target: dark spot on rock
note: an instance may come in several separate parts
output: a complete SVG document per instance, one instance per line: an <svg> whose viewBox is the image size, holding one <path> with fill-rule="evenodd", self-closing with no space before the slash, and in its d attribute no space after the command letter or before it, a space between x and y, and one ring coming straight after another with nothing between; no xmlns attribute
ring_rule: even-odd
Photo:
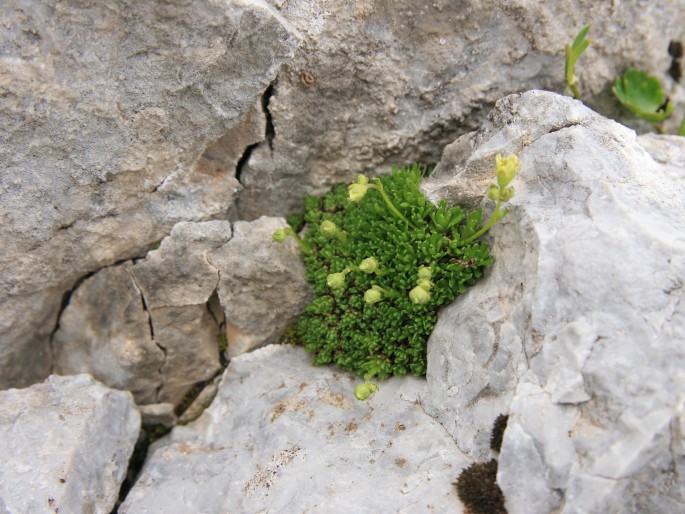
<svg viewBox="0 0 685 514"><path fill-rule="evenodd" d="M668 48L668 52L673 58L680 59L683 55L683 44L679 41L672 40L669 44Z"/></svg>
<svg viewBox="0 0 685 514"><path fill-rule="evenodd" d="M300 79L303 85L310 87L314 85L315 83L315 78L309 71L303 70L300 74Z"/></svg>
<svg viewBox="0 0 685 514"><path fill-rule="evenodd" d="M455 485L459 497L466 507L466 514L507 514L504 504L504 497L501 490L496 482L497 466L497 461L493 459L486 463L478 461L462 471Z"/></svg>
<svg viewBox="0 0 685 514"><path fill-rule="evenodd" d="M503 435L505 430L507 426L508 419L508 415L500 414L496 419L494 423L491 435L490 446L492 450L496 452L500 452L501 447L503 439Z"/></svg>

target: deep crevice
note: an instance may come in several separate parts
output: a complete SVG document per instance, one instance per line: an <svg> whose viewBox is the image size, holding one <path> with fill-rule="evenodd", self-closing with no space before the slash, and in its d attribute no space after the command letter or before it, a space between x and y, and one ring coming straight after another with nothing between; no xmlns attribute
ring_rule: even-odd
<svg viewBox="0 0 685 514"><path fill-rule="evenodd" d="M260 143L255 143L246 147L243 153L238 161L236 165L235 178L242 184L241 178L243 169L245 165L248 161L253 151Z"/></svg>
<svg viewBox="0 0 685 514"><path fill-rule="evenodd" d="M277 82L276 78L266 89L262 96L262 110L264 114L266 123L265 132L265 138L271 151L273 152L273 141L275 137L275 129L272 115L269 109L269 104L274 93L274 89Z"/></svg>

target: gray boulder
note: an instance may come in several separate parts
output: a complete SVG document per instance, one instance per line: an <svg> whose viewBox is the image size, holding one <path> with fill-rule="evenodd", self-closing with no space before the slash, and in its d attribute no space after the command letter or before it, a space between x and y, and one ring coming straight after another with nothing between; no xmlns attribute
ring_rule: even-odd
<svg viewBox="0 0 685 514"><path fill-rule="evenodd" d="M140 417L130 393L111 390L86 375L67 377L51 376L43 383L21 390L14 389L0 392L0 509L2 513L72 513L81 512L109 514L114 506L140 429Z"/></svg>
<svg viewBox="0 0 685 514"><path fill-rule="evenodd" d="M306 280L305 273L298 245L291 237L282 245L273 240L274 231L288 226L283 219L263 217L252 222L237 222L233 224L233 236L229 242L208 255L209 262L219 270L220 276L218 295L225 314L228 345L227 356L231 358L259 347L276 342L283 332L303 311L310 298L310 287Z"/></svg>
<svg viewBox="0 0 685 514"><path fill-rule="evenodd" d="M118 266L105 268L84 282L74 293L60 320L60 326L53 339L54 369L59 374L89 373L109 386L131 391L140 405L160 402L178 404L189 389L196 383L212 379L221 369L218 350L219 325L208 308L209 301L218 284L220 272L207 261L207 254L231 238L231 227L227 221L183 222L176 225L158 248L134 264L127 262Z"/></svg>
<svg viewBox="0 0 685 514"><path fill-rule="evenodd" d="M667 0L644 2L596 2L475 0L418 2L411 0L271 0L303 36L303 44L279 72L268 106L274 136L253 150L240 178L244 188L238 200L241 219L253 219L261 215L282 215L300 208L299 199L304 192L322 193L333 184L352 180L358 172L378 173L396 165L417 162L433 165L439 161L442 149L460 135L475 129L482 123L498 98L534 88L564 92L564 47L584 24L592 23L590 35L593 43L575 66L586 101L614 119L622 115L630 124L637 121L624 113L609 90L616 77L632 66L661 77L669 95L678 104L685 99L684 89L666 74L672 59L667 50L671 40L682 40L685 15L682 2ZM669 132L683 117L682 108L672 118Z"/></svg>
<svg viewBox="0 0 685 514"><path fill-rule="evenodd" d="M545 92L534 91L501 99L483 128L448 146L433 176L422 185L429 198L474 203L494 178L494 154L517 154L521 162L511 213L488 233L495 261L489 275L443 311L429 342L428 389L423 399L428 413L439 419L463 450L480 459L490 458L487 439L493 419L502 412L510 415L501 451L498 476L509 513L681 512L685 499L683 430L685 387L685 306L682 279L685 275L685 139L655 136L637 138L633 131L600 116L573 99Z"/></svg>
<svg viewBox="0 0 685 514"><path fill-rule="evenodd" d="M120 265L105 268L83 282L71 296L70 302L61 315L58 329L53 339L53 368L55 373L62 375L87 373L111 387L131 391L138 404L155 403L163 378L159 370L165 361L165 353L155 341L152 334L149 313L146 309L142 293L132 274L133 263L126 262Z"/></svg>
<svg viewBox="0 0 685 514"><path fill-rule="evenodd" d="M380 391L368 402L358 402L352 394L356 379L327 367L312 367L310 358L302 348L279 345L266 347L232 360L225 373L216 399L196 422L174 429L171 434L153 445L141 475L119 510L120 514L187 512L221 513L226 512L323 512L331 513L368 512L462 512L452 482L468 461L452 439L437 422L423 412L416 396L425 388L425 381L415 378L393 379L382 384Z"/></svg>
<svg viewBox="0 0 685 514"><path fill-rule="evenodd" d="M221 369L219 350L220 333L225 330L228 340L228 357L232 357L278 340L285 329L302 312L311 293L295 241L277 244L272 237L275 230L286 226L285 220L277 218L263 218L253 222L236 222L233 229L228 221L182 222L174 226L169 236L143 259L105 268L83 282L73 294L59 321L59 327L53 339L54 369L59 374L89 373L109 386L132 391L138 404L170 404L178 406L193 385L213 379ZM156 409L169 410L162 405Z"/></svg>
<svg viewBox="0 0 685 514"><path fill-rule="evenodd" d="M299 34L270 6L261 0L159 3L128 0L75 2L7 0L1 9L0 110L2 141L0 148L0 315L0 388L25 385L46 378L51 368L49 342L64 298L79 279L101 268L132 257L144 255L150 244L163 238L177 222L209 219L226 215L238 185L234 168L195 166L205 149L231 131L255 104L299 43Z"/></svg>

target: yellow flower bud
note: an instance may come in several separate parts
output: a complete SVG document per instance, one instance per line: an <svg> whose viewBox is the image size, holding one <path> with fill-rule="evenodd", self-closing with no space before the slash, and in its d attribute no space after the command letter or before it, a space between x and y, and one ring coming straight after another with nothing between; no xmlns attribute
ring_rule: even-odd
<svg viewBox="0 0 685 514"><path fill-rule="evenodd" d="M420 266L418 272L418 278L421 279L430 279L432 276L432 270L430 267L426 266Z"/></svg>
<svg viewBox="0 0 685 514"><path fill-rule="evenodd" d="M514 188L510 186L511 187L506 188L502 193L501 196L502 201L509 201L514 195Z"/></svg>
<svg viewBox="0 0 685 514"><path fill-rule="evenodd" d="M425 290L426 291L430 292L431 288L432 288L433 284L430 280L426 279L419 279L417 282L417 286Z"/></svg>
<svg viewBox="0 0 685 514"><path fill-rule="evenodd" d="M328 220L324 220L320 225L319 230L326 235L332 237L336 235L338 231L338 229L335 223Z"/></svg>
<svg viewBox="0 0 685 514"><path fill-rule="evenodd" d="M356 183L364 185L369 183L369 178L362 174L358 174L357 176Z"/></svg>
<svg viewBox="0 0 685 514"><path fill-rule="evenodd" d="M365 259L360 263L359 268L362 272L369 274L375 272L378 268L378 263L374 257L370 257Z"/></svg>
<svg viewBox="0 0 685 514"><path fill-rule="evenodd" d="M276 242L283 243L286 239L288 235L286 231L283 229L277 229L273 234L273 238Z"/></svg>
<svg viewBox="0 0 685 514"><path fill-rule="evenodd" d="M354 394L358 400L363 401L367 400L374 392L378 391L378 387L376 384L369 382L366 382L359 384L355 387Z"/></svg>
<svg viewBox="0 0 685 514"><path fill-rule="evenodd" d="M382 299L382 294L378 286L373 286L372 288L367 290L364 294L364 299L366 303L371 304L379 303Z"/></svg>
<svg viewBox="0 0 685 514"><path fill-rule="evenodd" d="M504 189L516 176L519 167L519 163L516 155L511 155L506 158L502 158L501 154L497 154L496 159L496 171L498 182L500 189Z"/></svg>
<svg viewBox="0 0 685 514"><path fill-rule="evenodd" d="M344 285L345 275L344 273L335 273L327 275L327 284L330 288L334 289L338 289Z"/></svg>
<svg viewBox="0 0 685 514"><path fill-rule="evenodd" d="M430 299L430 292L425 290L422 286L417 286L410 291L409 296L410 300L415 304L420 305L427 303Z"/></svg>
<svg viewBox="0 0 685 514"><path fill-rule="evenodd" d="M358 202L364 197L368 190L369 186L365 184L354 183L348 186L348 196L350 201L354 202Z"/></svg>
<svg viewBox="0 0 685 514"><path fill-rule="evenodd" d="M491 200L495 201L499 200L500 196L500 191L498 186L493 184L489 187L488 196Z"/></svg>

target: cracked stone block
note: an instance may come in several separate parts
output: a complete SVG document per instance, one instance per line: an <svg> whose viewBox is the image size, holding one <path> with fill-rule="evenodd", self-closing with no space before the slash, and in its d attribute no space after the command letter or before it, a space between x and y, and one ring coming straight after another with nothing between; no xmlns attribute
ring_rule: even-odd
<svg viewBox="0 0 685 514"><path fill-rule="evenodd" d="M49 344L65 294L83 277L102 268L144 254L151 244L162 239L177 222L224 218L232 207L238 184L232 167L218 169L195 164L207 149L239 123L261 98L282 63L291 58L301 36L268 2L257 0L159 3L131 0L62 2L58 0L4 0L0 14L0 46L3 50L0 60L0 124L3 144L0 150L0 219L0 389L44 380L51 368Z"/></svg>
<svg viewBox="0 0 685 514"><path fill-rule="evenodd" d="M240 221L233 224L233 236L229 242L209 254L209 260L220 272L218 295L225 314L228 345L227 354L231 358L259 347L276 342L283 332L303 311L310 298L310 288L305 275L297 244L290 237L284 244L273 241L274 230L287 227L287 223L281 218L263 217L253 222Z"/></svg>
<svg viewBox="0 0 685 514"><path fill-rule="evenodd" d="M310 358L303 349L286 345L272 345L233 359L224 374L217 397L198 420L183 427L179 426L152 446L142 473L119 510L119 514L178 512L322 512L331 513L370 512L463 512L452 483L461 469L471 463L441 426L423 411L416 398L425 388L425 381L414 377L396 378L380 384L380 391L367 402L359 402L352 396L356 378L328 367L312 367Z"/></svg>
<svg viewBox="0 0 685 514"><path fill-rule="evenodd" d="M133 265L129 262L119 265L105 268L83 282L70 297L69 304L62 313L59 328L54 336L52 346L55 373L66 375L87 373L111 387L131 391L138 404L155 403L157 392L162 383L160 369L165 361L165 354L152 338L149 314L145 308L141 292L132 275Z"/></svg>
<svg viewBox="0 0 685 514"><path fill-rule="evenodd" d="M226 243L231 237L231 224L225 221L216 220L207 222L181 222L174 226L169 235L161 243L158 249L149 252L144 259L136 262L133 271L136 280L143 292L147 308L151 311L165 307L180 307L186 305L205 305L217 287L219 280L219 272L207 259L208 253Z"/></svg>
<svg viewBox="0 0 685 514"><path fill-rule="evenodd" d="M219 340L219 327L205 305L188 305L179 307L168 307L155 309L151 313L153 321L155 340L164 350L166 358L160 370L162 377L162 384L157 395L157 401L168 402L178 405L194 384L213 378L221 369L218 344Z"/></svg>
<svg viewBox="0 0 685 514"><path fill-rule="evenodd" d="M109 514L114 507L140 430L140 417L130 393L109 389L86 374L67 377L51 376L44 382L25 389L12 389L0 392L0 508L3 513L84 513Z"/></svg>
<svg viewBox="0 0 685 514"><path fill-rule="evenodd" d="M496 262L483 279L443 310L428 343L428 387L423 399L428 413L436 417L467 452L481 460L489 459L488 434L498 413L510 414L499 458L498 481L511 514L538 512L681 512L685 499L685 446L683 442L685 383L685 231L685 139L672 136L642 136L592 111L577 101L548 92L533 91L500 99L483 128L462 137L446 148L442 160L421 187L431 200L478 204L494 179L495 154L517 154L521 163L509 214L486 235ZM483 201L486 215L493 202Z"/></svg>
<svg viewBox="0 0 685 514"><path fill-rule="evenodd" d="M207 147L201 157L195 164L195 169L205 169L213 173L235 174L237 179L240 171L238 167L239 163L255 144L265 140L266 124L265 114L263 109L261 97L258 102L248 111L238 124L231 128L218 139Z"/></svg>
<svg viewBox="0 0 685 514"><path fill-rule="evenodd" d="M417 2L413 0L271 0L278 10L304 37L293 58L281 68L267 107L276 134L272 141L259 143L244 166L241 181L243 187L238 200L240 219L249 220L262 215L283 216L302 208L300 199L304 193L323 193L334 183L352 182L358 172L374 175L389 172L392 166L418 162L433 166L439 161L444 146L482 125L495 102L508 94L539 88L564 93L564 48L584 24L591 23L591 45L575 67L584 99L606 115L651 132L652 127L619 107L610 90L615 78L631 65L660 77L675 105L685 105L685 89L667 75L672 58L667 51L671 40L684 42L685 11L681 2L672 0L584 2L512 0L474 0ZM678 107L665 131L674 133L685 107Z"/></svg>
<svg viewBox="0 0 685 514"><path fill-rule="evenodd" d="M63 374L89 373L110 386L132 391L138 404L167 403L178 405L187 391L196 383L212 379L221 369L218 349L219 325L209 309L210 300L218 285L220 272L206 260L208 253L224 244L232 236L229 222L216 220L205 222L183 222L175 225L169 236L162 241L159 248L134 264L127 262L118 266L105 268L84 282L74 293L60 320L60 325L53 342L56 372Z"/></svg>

